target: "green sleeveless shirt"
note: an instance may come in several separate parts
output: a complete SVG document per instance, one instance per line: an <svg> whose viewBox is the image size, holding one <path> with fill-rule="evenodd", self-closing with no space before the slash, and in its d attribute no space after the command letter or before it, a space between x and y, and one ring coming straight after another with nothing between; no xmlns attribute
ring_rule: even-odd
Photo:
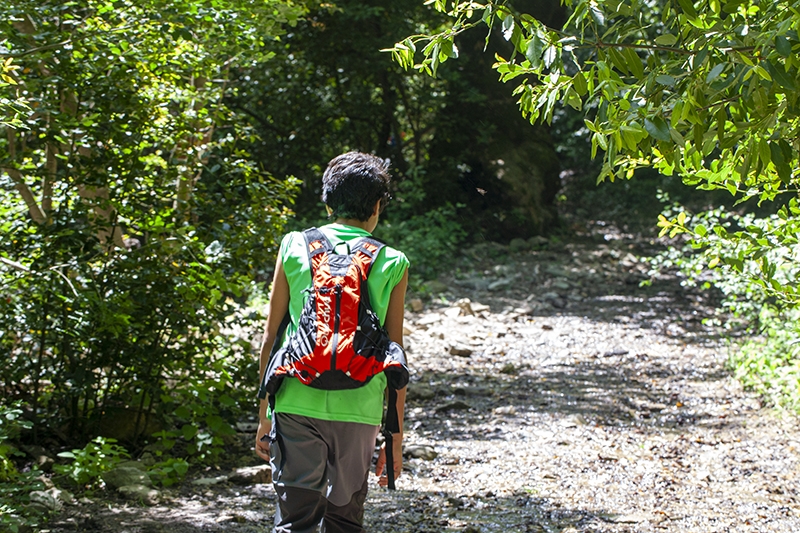
<svg viewBox="0 0 800 533"><path fill-rule="evenodd" d="M327 391L307 386L293 378L285 379L276 395L275 411L326 420L362 423L372 425L380 425L382 417L384 393L386 379L384 374L379 374L364 386L357 389L334 391ZM292 318L282 343L295 331L305 300L305 290L311 287L312 282L307 251L302 232L293 232L286 235L281 244L280 255L289 285L290 293L289 311ZM410 263L403 253L385 245L372 266L368 280L368 287L371 305L383 325L385 319L392 290L401 280ZM340 224L329 224L319 228L335 248L338 244L371 235L366 230Z"/></svg>

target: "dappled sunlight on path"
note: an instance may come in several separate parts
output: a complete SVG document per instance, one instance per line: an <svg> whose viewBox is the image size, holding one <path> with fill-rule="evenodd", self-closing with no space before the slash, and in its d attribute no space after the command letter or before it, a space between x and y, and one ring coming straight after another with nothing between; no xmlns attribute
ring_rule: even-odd
<svg viewBox="0 0 800 533"><path fill-rule="evenodd" d="M409 348L415 372L409 391L406 445L432 448L437 454L433 460L411 458L398 495L373 491L369 517L375 531L609 531L698 531L797 531L800 527L797 487L800 445L793 420L782 420L762 408L757 398L744 392L724 368L727 350L712 327L703 325L702 318L711 314L713 305L669 279L656 280L652 287L638 288L637 261L605 263L609 268L600 280L591 259L598 251L590 246L572 246L557 252L520 254L503 265L515 280L501 292L461 286L449 292L448 303L409 316Z"/></svg>

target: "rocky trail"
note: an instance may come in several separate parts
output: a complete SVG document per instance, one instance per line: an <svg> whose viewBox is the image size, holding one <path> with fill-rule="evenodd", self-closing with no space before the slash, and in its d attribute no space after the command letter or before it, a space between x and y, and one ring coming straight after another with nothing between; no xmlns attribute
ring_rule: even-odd
<svg viewBox="0 0 800 533"><path fill-rule="evenodd" d="M647 288L638 286L648 269L636 257L647 251L620 235L562 245L518 242L510 248L490 243L474 249L452 274L426 287L434 296L426 302L409 299L406 340L413 371L406 416L406 463L395 493L378 488L373 477L367 505L366 527L373 533L477 532L800 532L800 437L797 420L762 407L758 398L744 391L725 368L728 350L717 329L702 320L715 314L710 295L681 287L676 278L664 275ZM158 505L138 506L109 495L107 500L67 506L48 528L50 532L179 533L195 531L268 532L276 497L270 484L240 482L212 471L194 474L179 487L165 490ZM242 466L259 464L249 451L253 438L245 424L241 439Z"/></svg>

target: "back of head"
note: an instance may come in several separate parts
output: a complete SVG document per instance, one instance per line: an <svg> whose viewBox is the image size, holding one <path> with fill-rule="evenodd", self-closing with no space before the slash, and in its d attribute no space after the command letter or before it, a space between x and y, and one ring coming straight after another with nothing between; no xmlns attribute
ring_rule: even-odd
<svg viewBox="0 0 800 533"><path fill-rule="evenodd" d="M382 208L388 199L390 177L388 171L388 162L373 155L357 152L347 152L331 160L322 178L322 200L332 210L331 217L342 219L368 220L372 214L376 203L380 200Z"/></svg>

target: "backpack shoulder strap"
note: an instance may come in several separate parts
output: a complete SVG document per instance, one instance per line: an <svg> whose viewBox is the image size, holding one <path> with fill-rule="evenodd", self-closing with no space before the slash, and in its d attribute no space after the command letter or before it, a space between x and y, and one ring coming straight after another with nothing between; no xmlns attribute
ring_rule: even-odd
<svg viewBox="0 0 800 533"><path fill-rule="evenodd" d="M361 237L352 248L352 254L357 257L360 251L363 255L360 259L361 266L365 277L368 276L372 266L378 255L385 244L373 237Z"/></svg>
<svg viewBox="0 0 800 533"><path fill-rule="evenodd" d="M306 249L308 254L310 266L312 270L312 276L317 262L314 260L316 256L325 253L329 254L333 252L333 247L328 238L316 227L313 227L302 232L306 243Z"/></svg>

